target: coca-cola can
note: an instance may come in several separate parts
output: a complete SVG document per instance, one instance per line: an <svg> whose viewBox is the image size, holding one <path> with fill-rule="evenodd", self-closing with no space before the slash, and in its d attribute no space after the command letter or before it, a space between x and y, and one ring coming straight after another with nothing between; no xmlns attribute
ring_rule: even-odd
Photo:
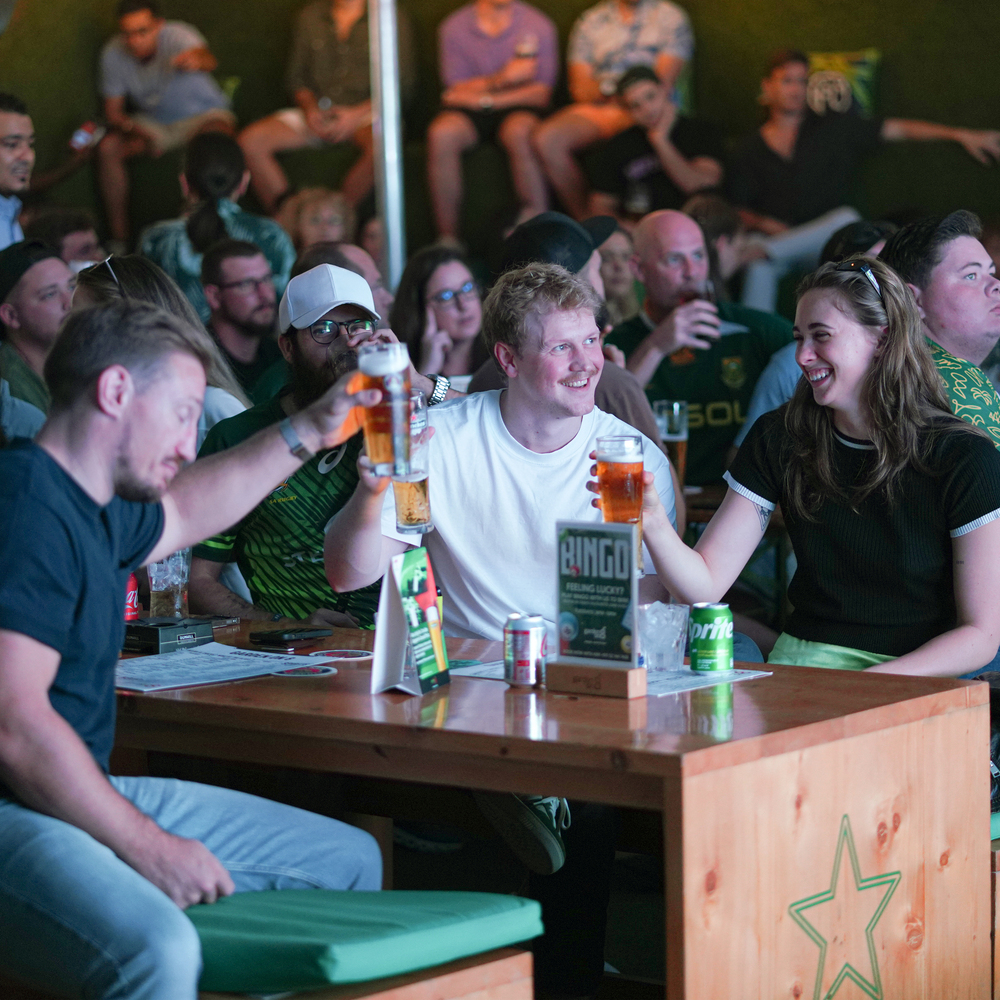
<svg viewBox="0 0 1000 1000"><path fill-rule="evenodd" d="M138 580L135 572L131 572L126 589L126 596L124 617L126 621L137 620L140 616L140 609L138 595Z"/></svg>
<svg viewBox="0 0 1000 1000"><path fill-rule="evenodd" d="M547 631L544 617L513 612L508 617L504 630L504 679L509 685L532 687L539 685L544 678L547 649Z"/></svg>

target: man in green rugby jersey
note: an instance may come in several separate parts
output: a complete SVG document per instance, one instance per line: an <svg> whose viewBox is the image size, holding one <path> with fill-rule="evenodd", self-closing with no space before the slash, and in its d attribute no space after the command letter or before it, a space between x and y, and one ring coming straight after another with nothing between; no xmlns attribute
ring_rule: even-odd
<svg viewBox="0 0 1000 1000"><path fill-rule="evenodd" d="M326 578L323 562L324 533L328 523L358 486L357 459L363 441L358 434L341 446L314 456L233 527L195 547L188 590L192 613L237 615L245 619L264 621L296 620L326 627L371 627L378 602L378 584L345 593L334 593ZM289 385L272 399L214 426L200 449L200 457L233 446L259 430L293 414L320 396L340 375L356 366L356 347L375 336L379 318L368 283L354 272L324 263L292 278L279 306L280 348L291 370ZM249 588L254 603L250 604L219 582L223 565L236 560Z"/></svg>
<svg viewBox="0 0 1000 1000"><path fill-rule="evenodd" d="M879 256L908 283L916 298L931 353L946 388L954 413L987 432L1000 449L1000 399L980 366L1000 339L1000 284L993 261L980 239L983 225L971 211L959 210L944 216L931 217L906 226L890 237Z"/></svg>

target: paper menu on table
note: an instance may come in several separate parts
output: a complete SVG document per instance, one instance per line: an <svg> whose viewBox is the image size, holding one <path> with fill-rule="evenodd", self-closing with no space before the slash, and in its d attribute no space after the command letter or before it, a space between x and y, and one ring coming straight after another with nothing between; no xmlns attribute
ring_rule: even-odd
<svg viewBox="0 0 1000 1000"><path fill-rule="evenodd" d="M116 669L116 688L144 692L225 682L269 674L278 670L304 665L303 659L295 655L248 650L213 642L192 649L119 660Z"/></svg>

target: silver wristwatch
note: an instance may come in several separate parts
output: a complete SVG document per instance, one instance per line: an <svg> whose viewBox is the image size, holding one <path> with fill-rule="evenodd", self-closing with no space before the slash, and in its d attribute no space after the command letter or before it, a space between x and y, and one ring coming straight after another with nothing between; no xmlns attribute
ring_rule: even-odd
<svg viewBox="0 0 1000 1000"><path fill-rule="evenodd" d="M443 401L450 387L451 383L449 378L443 375L437 374L431 374L427 376L434 384L434 389L427 400L427 406L433 406Z"/></svg>
<svg viewBox="0 0 1000 1000"><path fill-rule="evenodd" d="M309 461L316 456L303 444L293 426L289 417L287 417L278 424L279 431L289 448L292 454L304 462Z"/></svg>

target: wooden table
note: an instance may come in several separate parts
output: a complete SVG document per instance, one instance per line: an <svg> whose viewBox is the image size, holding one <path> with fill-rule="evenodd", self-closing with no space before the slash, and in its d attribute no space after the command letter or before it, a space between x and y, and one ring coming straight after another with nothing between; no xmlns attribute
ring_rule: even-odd
<svg viewBox="0 0 1000 1000"><path fill-rule="evenodd" d="M988 783L988 697L986 684L778 666L771 677L732 685L729 715L725 692L622 701L514 690L494 681L455 677L450 685L423 698L369 694L369 672L347 666L335 676L300 679L270 677L210 687L119 697L118 746L466 787L568 796L662 813L666 880L667 996L714 999L876 997L932 1000L987 997L990 989L990 915ZM498 643L448 640L452 657L496 659ZM323 647L370 648L372 634L339 629Z"/></svg>

